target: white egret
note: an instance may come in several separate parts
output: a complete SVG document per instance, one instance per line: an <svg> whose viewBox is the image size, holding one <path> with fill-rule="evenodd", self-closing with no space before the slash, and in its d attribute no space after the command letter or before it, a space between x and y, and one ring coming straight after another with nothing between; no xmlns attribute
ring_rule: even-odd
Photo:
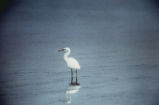
<svg viewBox="0 0 159 105"><path fill-rule="evenodd" d="M77 82L77 70L80 70L80 66L78 61L74 58L73 57L69 57L69 56L71 52L70 48L66 47L67 48L64 48L60 50L57 51L61 52L65 52L64 55L64 59L69 69L70 67L71 71L71 84L74 84L73 81L73 71L76 71L76 83L75 84L78 85L80 84Z"/></svg>

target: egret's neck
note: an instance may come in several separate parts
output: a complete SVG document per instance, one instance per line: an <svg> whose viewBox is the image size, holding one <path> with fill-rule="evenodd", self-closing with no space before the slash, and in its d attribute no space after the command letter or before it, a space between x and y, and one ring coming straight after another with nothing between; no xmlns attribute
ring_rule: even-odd
<svg viewBox="0 0 159 105"><path fill-rule="evenodd" d="M69 56L71 52L69 51L65 53L64 56L64 60L67 61L68 60L68 56Z"/></svg>

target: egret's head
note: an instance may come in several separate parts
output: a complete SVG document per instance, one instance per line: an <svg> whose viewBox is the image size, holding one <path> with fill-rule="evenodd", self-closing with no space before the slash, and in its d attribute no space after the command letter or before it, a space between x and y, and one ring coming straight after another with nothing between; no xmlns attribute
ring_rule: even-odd
<svg viewBox="0 0 159 105"><path fill-rule="evenodd" d="M60 50L57 51L59 52L70 52L70 48L66 47L67 48L64 48Z"/></svg>

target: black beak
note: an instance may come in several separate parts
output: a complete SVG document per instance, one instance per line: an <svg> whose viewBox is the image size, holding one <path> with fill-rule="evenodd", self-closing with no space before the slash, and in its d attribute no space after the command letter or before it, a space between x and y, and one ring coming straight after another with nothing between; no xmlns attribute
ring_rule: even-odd
<svg viewBox="0 0 159 105"><path fill-rule="evenodd" d="M58 51L58 52L62 52L66 49L61 49L59 50Z"/></svg>

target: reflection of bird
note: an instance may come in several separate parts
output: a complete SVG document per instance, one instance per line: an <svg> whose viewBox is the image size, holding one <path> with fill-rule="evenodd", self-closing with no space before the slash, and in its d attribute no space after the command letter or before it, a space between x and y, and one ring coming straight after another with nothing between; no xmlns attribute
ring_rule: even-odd
<svg viewBox="0 0 159 105"><path fill-rule="evenodd" d="M78 93L80 89L80 86L78 85L69 85L69 86L65 92L66 103L69 104L71 103L71 99L72 95Z"/></svg>
<svg viewBox="0 0 159 105"><path fill-rule="evenodd" d="M60 50L58 50L59 52L64 51L65 52L64 57L64 59L67 64L68 68L72 69L71 70L71 84L73 84L73 70L75 70L76 72L76 85L79 85L77 81L77 69L78 71L80 68L80 66L78 62L75 58L71 57L69 57L69 56L71 52L70 48L64 48Z"/></svg>

